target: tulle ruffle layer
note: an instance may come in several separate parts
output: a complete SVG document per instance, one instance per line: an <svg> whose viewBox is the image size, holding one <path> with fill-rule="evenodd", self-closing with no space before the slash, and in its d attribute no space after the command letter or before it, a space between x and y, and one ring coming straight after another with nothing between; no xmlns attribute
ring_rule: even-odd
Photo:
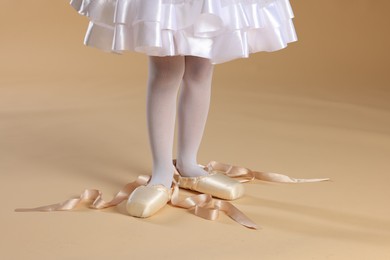
<svg viewBox="0 0 390 260"><path fill-rule="evenodd" d="M210 59L213 64L226 62L234 59L248 57L250 53L262 51L275 51L286 47L288 43L297 41L297 37L292 20L294 16L289 0L71 0L70 4L77 10L79 14L87 16L90 20L84 41L85 45L120 54L126 51L135 51L155 56L191 55Z"/></svg>

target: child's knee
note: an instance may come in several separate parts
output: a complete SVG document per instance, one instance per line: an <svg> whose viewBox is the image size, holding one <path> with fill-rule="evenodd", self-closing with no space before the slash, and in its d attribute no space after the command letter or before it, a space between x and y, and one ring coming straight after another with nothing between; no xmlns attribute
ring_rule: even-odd
<svg viewBox="0 0 390 260"><path fill-rule="evenodd" d="M171 84L176 85L182 81L184 73L184 63L180 57L154 57L150 59L149 70L149 78L150 80L167 84Z"/></svg>

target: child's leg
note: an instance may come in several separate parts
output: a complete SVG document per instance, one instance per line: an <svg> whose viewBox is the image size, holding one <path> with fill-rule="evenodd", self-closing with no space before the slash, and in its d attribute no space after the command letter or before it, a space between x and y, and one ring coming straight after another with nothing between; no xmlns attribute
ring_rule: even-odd
<svg viewBox="0 0 390 260"><path fill-rule="evenodd" d="M149 138L153 160L152 178L148 185L162 184L169 188L171 187L174 169L172 162L172 149L174 137L174 133L176 112L176 104L177 94L183 77L184 69L184 56L174 56L172 57L149 57L149 71L147 97L147 121Z"/></svg>
<svg viewBox="0 0 390 260"><path fill-rule="evenodd" d="M185 56L185 71L183 79L183 84L179 96L178 119L178 136L177 159L177 167L182 176L193 177L203 175L207 173L197 165L197 155L203 134L209 109L211 90L211 85L213 70L213 66L208 59L191 56Z"/></svg>

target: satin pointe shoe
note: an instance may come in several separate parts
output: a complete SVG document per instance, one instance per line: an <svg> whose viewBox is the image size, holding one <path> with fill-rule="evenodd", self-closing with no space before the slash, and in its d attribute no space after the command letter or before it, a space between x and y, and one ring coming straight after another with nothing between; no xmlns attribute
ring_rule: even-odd
<svg viewBox="0 0 390 260"><path fill-rule="evenodd" d="M151 216L161 209L170 201L172 194L173 189L169 189L162 185L144 186L144 185L136 188L131 194L128 199L127 203L126 208L128 212L131 216L142 218L146 218Z"/></svg>
<svg viewBox="0 0 390 260"><path fill-rule="evenodd" d="M221 173L215 172L211 172L204 166L197 164L205 170L208 171L208 175L201 176L195 177L182 177L180 173L176 167L176 161L174 158L173 162L175 171L174 178L176 182L178 182L179 187L211 195L211 196L227 200L234 200L239 198L244 195L244 185L240 182L229 177Z"/></svg>

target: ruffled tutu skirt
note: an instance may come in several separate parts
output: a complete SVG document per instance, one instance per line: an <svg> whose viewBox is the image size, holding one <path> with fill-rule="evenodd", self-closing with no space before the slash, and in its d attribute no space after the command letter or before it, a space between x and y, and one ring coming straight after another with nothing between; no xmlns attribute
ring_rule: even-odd
<svg viewBox="0 0 390 260"><path fill-rule="evenodd" d="M292 20L294 16L289 0L71 0L70 4L80 14L89 17L89 23L84 40L85 45L95 47L105 51L121 54L125 51L134 51L144 53L151 56L165 56L186 55L197 56L210 59L211 63L216 64L226 62L234 59L248 57L250 53L265 51L269 52L279 50L286 47L288 43L298 40Z"/></svg>

